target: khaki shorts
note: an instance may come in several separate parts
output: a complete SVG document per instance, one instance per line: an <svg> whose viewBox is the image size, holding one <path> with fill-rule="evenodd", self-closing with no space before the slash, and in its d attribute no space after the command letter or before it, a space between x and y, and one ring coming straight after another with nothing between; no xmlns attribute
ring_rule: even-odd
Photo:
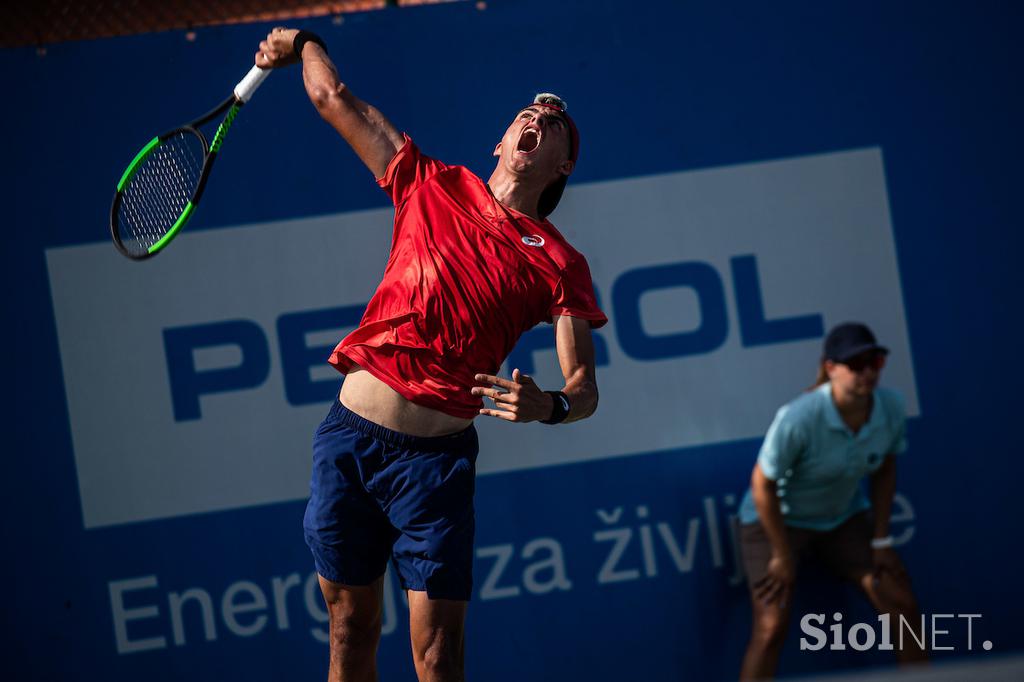
<svg viewBox="0 0 1024 682"><path fill-rule="evenodd" d="M874 569L873 554L870 544L873 533L869 513L865 511L856 514L834 529L827 531L806 529L789 526L785 527L796 566L808 558L818 561L838 577L855 582ZM748 584L752 587L765 577L772 552L772 546L762 524L758 522L740 525L740 544Z"/></svg>

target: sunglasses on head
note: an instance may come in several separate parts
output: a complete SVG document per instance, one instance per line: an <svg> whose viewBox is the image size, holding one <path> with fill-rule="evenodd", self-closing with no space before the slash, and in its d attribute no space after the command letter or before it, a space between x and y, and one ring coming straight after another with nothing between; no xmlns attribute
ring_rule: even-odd
<svg viewBox="0 0 1024 682"><path fill-rule="evenodd" d="M846 365L852 372L860 372L869 367L879 371L885 366L886 360L886 354L879 352L870 352L861 354L840 363Z"/></svg>

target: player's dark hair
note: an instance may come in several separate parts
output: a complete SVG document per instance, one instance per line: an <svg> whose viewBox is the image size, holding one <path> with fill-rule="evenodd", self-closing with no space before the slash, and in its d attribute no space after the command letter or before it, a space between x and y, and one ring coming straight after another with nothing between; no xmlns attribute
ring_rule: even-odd
<svg viewBox="0 0 1024 682"><path fill-rule="evenodd" d="M566 186L568 179L568 175L562 175L543 191L538 201L538 212L541 218L545 218L553 212L558 204Z"/></svg>

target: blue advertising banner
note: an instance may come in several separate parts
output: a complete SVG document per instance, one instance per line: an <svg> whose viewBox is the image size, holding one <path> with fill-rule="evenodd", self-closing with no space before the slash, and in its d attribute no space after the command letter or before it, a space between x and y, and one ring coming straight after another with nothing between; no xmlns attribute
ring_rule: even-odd
<svg viewBox="0 0 1024 682"><path fill-rule="evenodd" d="M826 329L849 319L867 321L891 352L882 381L906 399L910 448L900 461L892 530L924 613L934 659L981 659L1024 649L1015 613L1024 592L1016 576L1013 511L1023 467L1012 430L1014 297L1024 283L1016 264L1020 138L1021 10L1005 4L843 3L811 8L794 3L740 7L501 0L386 10L300 23L324 36L345 83L411 135L426 153L489 175L492 149L514 113L540 90L564 95L581 132L581 159L552 221L587 258L609 325L595 332L601 404L593 418L560 428L479 420L475 585L468 619L467 676L487 680L735 679L750 630L749 598L738 553L736 516L764 433L777 409L811 384ZM194 220L165 252L143 264L127 261L110 245L106 223L114 183L144 141L210 107L244 74L269 24L200 29L194 42L169 33L5 52L8 87L20 105L6 107L8 239L3 251L9 380L2 577L9 588L4 623L11 679L202 680L324 679L327 665L327 617L301 527L310 471L310 440L343 380L324 360L337 341L357 323L387 261L393 211L368 172L308 103L297 67L274 73L237 118ZM832 638L834 618L884 627L857 592L812 569L802 576L780 673L794 674L887 664L893 655L881 647L801 648L800 616L821 613L820 630ZM381 679L412 679L405 596L388 574L380 660ZM561 387L550 325L526 333L501 371L528 371L544 389Z"/></svg>

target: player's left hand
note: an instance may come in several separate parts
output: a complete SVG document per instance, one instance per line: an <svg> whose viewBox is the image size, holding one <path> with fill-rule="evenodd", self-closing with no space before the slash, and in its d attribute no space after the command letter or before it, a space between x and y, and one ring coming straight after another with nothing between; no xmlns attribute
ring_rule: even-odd
<svg viewBox="0 0 1024 682"><path fill-rule="evenodd" d="M898 554L892 547L888 548L878 549L873 550L873 577L876 583L885 575L887 574L899 581L904 582L909 580L908 575Z"/></svg>
<svg viewBox="0 0 1024 682"><path fill-rule="evenodd" d="M541 390L530 376L522 373L517 369L513 369L511 380L487 374L475 374L475 380L489 384L489 387L475 387L471 390L472 394L489 398L493 401L496 409L481 409L478 413L508 421L523 423L551 418L554 407L552 396Z"/></svg>

